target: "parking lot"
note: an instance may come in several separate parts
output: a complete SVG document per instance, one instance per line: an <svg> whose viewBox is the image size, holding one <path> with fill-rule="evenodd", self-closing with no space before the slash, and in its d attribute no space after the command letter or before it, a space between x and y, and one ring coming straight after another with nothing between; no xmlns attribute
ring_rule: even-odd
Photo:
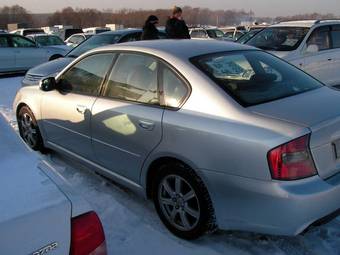
<svg viewBox="0 0 340 255"><path fill-rule="evenodd" d="M169 233L157 216L152 203L141 198L130 191L115 184L59 154L53 153L45 155L38 155L55 167L60 174L91 204L102 220L105 231L109 254L207 254L273 254L277 255L284 254L294 255L311 254L319 255L326 254L340 255L340 217L327 224L320 227L313 228L303 235L295 237L278 237L239 232L218 232L192 242L181 240ZM11 106L15 94L20 86L22 76L6 77L0 79L0 111L16 130L16 121Z"/></svg>

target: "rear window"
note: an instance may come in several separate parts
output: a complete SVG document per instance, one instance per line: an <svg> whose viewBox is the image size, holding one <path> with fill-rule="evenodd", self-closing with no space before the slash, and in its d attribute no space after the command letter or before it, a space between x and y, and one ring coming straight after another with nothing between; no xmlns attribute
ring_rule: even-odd
<svg viewBox="0 0 340 255"><path fill-rule="evenodd" d="M302 93L322 87L323 85L315 79L289 64L270 54L260 51L250 50L248 51L242 51L219 53L192 58L191 60L200 70L206 74L238 102L245 107L259 104Z"/></svg>

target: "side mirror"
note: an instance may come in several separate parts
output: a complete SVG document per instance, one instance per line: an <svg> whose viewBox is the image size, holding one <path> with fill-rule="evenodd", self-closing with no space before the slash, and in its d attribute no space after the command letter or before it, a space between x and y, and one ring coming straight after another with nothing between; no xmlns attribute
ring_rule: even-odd
<svg viewBox="0 0 340 255"><path fill-rule="evenodd" d="M319 52L319 48L318 45L314 44L310 44L306 49L306 51L304 52L311 54L311 53L315 53Z"/></svg>
<svg viewBox="0 0 340 255"><path fill-rule="evenodd" d="M40 89L45 92L51 91L55 89L56 89L56 81L54 77L47 77L49 78L45 78L40 81L39 86Z"/></svg>

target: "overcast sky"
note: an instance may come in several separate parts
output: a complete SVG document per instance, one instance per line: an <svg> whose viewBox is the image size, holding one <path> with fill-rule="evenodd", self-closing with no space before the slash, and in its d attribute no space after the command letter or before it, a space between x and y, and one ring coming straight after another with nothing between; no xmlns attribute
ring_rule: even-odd
<svg viewBox="0 0 340 255"><path fill-rule="evenodd" d="M325 13L332 13L340 16L340 0L180 0L176 1L170 0L103 0L96 1L92 0L8 0L0 0L0 7L4 5L11 5L18 4L24 7L33 13L40 13L53 12L66 6L86 8L96 8L100 10L110 8L114 10L124 8L146 9L155 8L170 8L175 4L180 6L187 5L194 7L208 7L212 9L236 9L253 10L257 16L270 16L289 15L314 12Z"/></svg>

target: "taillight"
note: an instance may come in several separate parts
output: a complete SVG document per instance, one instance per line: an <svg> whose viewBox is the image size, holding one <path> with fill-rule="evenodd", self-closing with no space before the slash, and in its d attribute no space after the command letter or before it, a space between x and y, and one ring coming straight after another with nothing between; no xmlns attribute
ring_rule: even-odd
<svg viewBox="0 0 340 255"><path fill-rule="evenodd" d="M305 135L271 150L268 154L268 161L271 172L272 178L278 180L295 180L304 178L312 176L318 174L315 167L309 148L309 135Z"/></svg>
<svg viewBox="0 0 340 255"><path fill-rule="evenodd" d="M70 255L105 255L107 254L105 241L105 237L101 222L96 213L94 212L90 212L83 215L73 218L71 222L71 244Z"/></svg>

